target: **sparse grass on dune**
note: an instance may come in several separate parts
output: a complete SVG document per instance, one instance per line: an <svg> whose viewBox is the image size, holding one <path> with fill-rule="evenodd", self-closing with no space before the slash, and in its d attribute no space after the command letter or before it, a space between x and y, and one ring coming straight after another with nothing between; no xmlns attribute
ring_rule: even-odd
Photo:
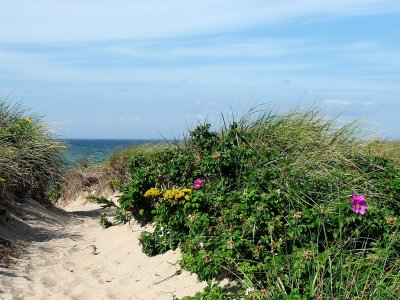
<svg viewBox="0 0 400 300"><path fill-rule="evenodd" d="M39 117L31 113L20 105L12 104L8 101L4 100L0 100L0 226L4 226L4 221L8 222L10 216L21 216L21 212L14 209L11 200L19 201L25 198L32 198L42 203L48 202L48 188L60 178L64 171L63 152L65 148L62 144L58 143ZM18 253L19 249L9 241L0 238L0 263L6 267L10 262L9 257Z"/></svg>
<svg viewBox="0 0 400 300"><path fill-rule="evenodd" d="M400 163L400 141L384 141L378 140L367 144L366 146L368 150L372 154L385 157L397 161L397 163Z"/></svg>
<svg viewBox="0 0 400 300"><path fill-rule="evenodd" d="M160 145L146 145L142 146L136 146L125 149L117 150L112 153L109 158L100 164L90 165L85 160L69 169L61 181L60 188L59 203L65 205L76 200L77 197L83 194L89 195L94 193L98 195L108 196L116 191L116 186L128 183L130 179L130 161L133 156L138 153L150 153L159 151L164 146Z"/></svg>

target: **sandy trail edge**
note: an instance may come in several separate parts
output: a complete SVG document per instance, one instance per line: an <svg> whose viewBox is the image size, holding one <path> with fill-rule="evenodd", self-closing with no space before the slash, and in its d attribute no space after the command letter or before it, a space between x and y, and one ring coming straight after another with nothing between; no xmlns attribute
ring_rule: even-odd
<svg viewBox="0 0 400 300"><path fill-rule="evenodd" d="M206 283L197 281L196 276L185 271L178 275L173 276L179 268L177 262L180 258L180 251L171 251L155 257L148 257L142 253L138 240L140 233L145 229L136 224L111 227L106 230L102 230L98 223L98 217L99 207L95 204L77 201L64 208L66 212L48 211L35 202L29 200L23 207L31 207L32 212L25 221L24 225L18 223L12 224L6 233L1 231L2 236L9 234L8 239L22 232L22 237L28 243L27 252L16 265L8 269L0 268L0 299L119 299L172 299L194 294L205 287ZM97 247L97 254L93 256L91 244Z"/></svg>

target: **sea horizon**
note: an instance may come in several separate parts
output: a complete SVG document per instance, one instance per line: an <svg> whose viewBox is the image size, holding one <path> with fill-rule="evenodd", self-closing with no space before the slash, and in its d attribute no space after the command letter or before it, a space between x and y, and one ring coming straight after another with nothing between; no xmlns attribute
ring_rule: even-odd
<svg viewBox="0 0 400 300"><path fill-rule="evenodd" d="M158 139L123 139L77 138L61 138L57 140L67 145L66 158L68 165L74 165L86 160L91 164L101 163L109 157L114 151L147 144L161 144L166 142L168 140Z"/></svg>

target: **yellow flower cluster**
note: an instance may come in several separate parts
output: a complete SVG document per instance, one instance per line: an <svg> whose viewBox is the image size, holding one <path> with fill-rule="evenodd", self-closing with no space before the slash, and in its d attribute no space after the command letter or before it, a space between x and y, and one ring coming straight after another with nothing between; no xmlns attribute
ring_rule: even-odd
<svg viewBox="0 0 400 300"><path fill-rule="evenodd" d="M164 200L168 201L168 200L173 202L175 204L179 202L180 201L186 200L186 201L190 200L190 196L192 192L192 190L187 188L182 188L184 189L174 189L166 190L163 195L164 199Z"/></svg>
<svg viewBox="0 0 400 300"><path fill-rule="evenodd" d="M32 123L32 119L27 117L22 119L24 125L31 125Z"/></svg>
<svg viewBox="0 0 400 300"><path fill-rule="evenodd" d="M161 191L157 188L150 188L149 190L145 192L144 196L147 197L156 197L160 195L161 193Z"/></svg>

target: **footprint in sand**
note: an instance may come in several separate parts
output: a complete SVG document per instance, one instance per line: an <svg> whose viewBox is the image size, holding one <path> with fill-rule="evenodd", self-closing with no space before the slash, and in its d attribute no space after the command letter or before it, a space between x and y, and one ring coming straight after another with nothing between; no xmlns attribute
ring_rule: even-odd
<svg viewBox="0 0 400 300"><path fill-rule="evenodd" d="M56 283L55 279L48 277L44 277L40 279L41 283L46 287L50 288L55 286L56 284Z"/></svg>
<svg viewBox="0 0 400 300"><path fill-rule="evenodd" d="M77 245L76 245L72 247L68 250L67 251L68 254L72 254L77 252L80 250L77 249Z"/></svg>

